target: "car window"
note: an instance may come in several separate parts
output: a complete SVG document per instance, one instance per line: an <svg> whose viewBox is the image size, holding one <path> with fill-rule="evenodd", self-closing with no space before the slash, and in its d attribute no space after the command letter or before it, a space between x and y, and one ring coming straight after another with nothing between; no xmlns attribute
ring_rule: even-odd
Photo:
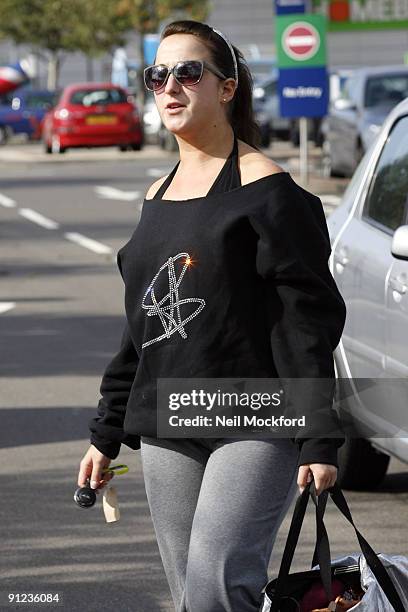
<svg viewBox="0 0 408 612"><path fill-rule="evenodd" d="M80 89L82 90L77 90L71 95L70 102L72 104L86 106L86 107L97 104L100 105L104 105L127 102L127 97L124 91L117 89Z"/></svg>
<svg viewBox="0 0 408 612"><path fill-rule="evenodd" d="M365 100L364 104L367 108L376 106L380 104L390 104L394 103L395 105L408 96L408 72L404 74L385 75L368 78L365 89Z"/></svg>
<svg viewBox="0 0 408 612"><path fill-rule="evenodd" d="M359 163L342 197L341 204L347 206L349 212L353 206L356 202L356 198L361 188L361 184L364 178L364 176L367 170L367 167L370 161L374 147L374 142L373 142Z"/></svg>
<svg viewBox="0 0 408 612"><path fill-rule="evenodd" d="M404 223L407 214L408 184L408 140L406 136L408 132L408 117L402 117L394 126L388 137L375 170L363 212L363 216L391 230L395 230Z"/></svg>
<svg viewBox="0 0 408 612"><path fill-rule="evenodd" d="M13 97L11 94L7 93L0 96L0 105L9 106L11 106L12 101Z"/></svg>
<svg viewBox="0 0 408 612"><path fill-rule="evenodd" d="M340 75L338 76L339 82L340 91L344 90L347 80L350 79L350 76L346 75Z"/></svg>
<svg viewBox="0 0 408 612"><path fill-rule="evenodd" d="M341 85L340 92L340 97L349 101L357 105L358 99L358 89L359 81L357 77L351 77L349 78L345 78Z"/></svg>
<svg viewBox="0 0 408 612"><path fill-rule="evenodd" d="M25 102L26 106L31 108L36 109L42 110L47 109L54 105L57 95L51 93L47 94L47 93L43 94L39 93L30 93L26 95Z"/></svg>
<svg viewBox="0 0 408 612"><path fill-rule="evenodd" d="M336 73L330 73L329 77L330 97L332 101L339 98L344 88L345 80L343 83L340 75Z"/></svg>

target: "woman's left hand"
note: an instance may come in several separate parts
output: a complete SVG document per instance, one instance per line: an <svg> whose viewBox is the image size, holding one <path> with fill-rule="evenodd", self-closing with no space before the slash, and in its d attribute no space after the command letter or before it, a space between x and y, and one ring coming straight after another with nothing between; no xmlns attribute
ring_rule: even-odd
<svg viewBox="0 0 408 612"><path fill-rule="evenodd" d="M329 464L313 463L315 464L304 465L300 466L299 469L297 483L298 484L300 493L302 493L307 483L308 483L313 479L315 483L316 493L318 495L326 489L331 487L336 483L338 470L336 466Z"/></svg>

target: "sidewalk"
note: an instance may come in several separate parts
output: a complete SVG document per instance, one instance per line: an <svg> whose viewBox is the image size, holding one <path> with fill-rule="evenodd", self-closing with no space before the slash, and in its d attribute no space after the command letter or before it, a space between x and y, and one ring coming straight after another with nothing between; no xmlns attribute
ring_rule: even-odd
<svg viewBox="0 0 408 612"><path fill-rule="evenodd" d="M84 161L93 162L104 161L149 159L167 159L172 157L177 158L177 154L163 151L156 145L145 145L141 151L131 151L121 152L117 147L84 148L70 149L65 154L46 154L41 143L35 143L15 142L11 141L10 143L0 147L0 163L60 163Z"/></svg>

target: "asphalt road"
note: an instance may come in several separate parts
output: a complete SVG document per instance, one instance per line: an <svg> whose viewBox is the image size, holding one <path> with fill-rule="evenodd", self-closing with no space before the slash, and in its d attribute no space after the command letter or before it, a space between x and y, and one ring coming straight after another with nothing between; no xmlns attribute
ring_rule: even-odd
<svg viewBox="0 0 408 612"><path fill-rule="evenodd" d="M90 511L77 508L73 501L79 463L88 446L87 420L95 413L103 369L118 346L121 327L124 321L123 283L115 264L117 250L129 239L139 219L141 202L149 184L172 168L178 157L158 154L152 146L144 152L123 154L107 151L71 153L48 160L35 147L10 148L11 156L0 154L0 339L2 348L0 394L0 467L1 505L0 609L38 610L43 608L68 611L80 608L90 612L169 612L173 609L154 534L143 483L139 452L124 447L115 463L128 463L129 474L116 477L122 519L116 523L105 523L100 500ZM407 554L406 526L408 515L408 468L394 460L381 490L363 493L345 492L356 523L377 552ZM357 542L351 528L330 503L326 514L333 557L357 550ZM293 571L309 568L313 551L314 521L310 507ZM311 181L311 189L326 198L325 210L329 215L347 181L333 183L315 176ZM8 593L59 593L62 603L7 605ZM270 567L271 576L276 575L291 511L280 529ZM293 153L271 153L277 161L296 171Z"/></svg>

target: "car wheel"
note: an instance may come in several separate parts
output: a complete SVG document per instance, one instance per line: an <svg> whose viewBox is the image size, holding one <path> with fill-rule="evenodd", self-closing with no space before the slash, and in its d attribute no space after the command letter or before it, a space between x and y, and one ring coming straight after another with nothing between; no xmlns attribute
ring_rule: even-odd
<svg viewBox="0 0 408 612"><path fill-rule="evenodd" d="M46 154L52 154L52 147L49 143L45 142L44 145L44 150Z"/></svg>
<svg viewBox="0 0 408 612"><path fill-rule="evenodd" d="M121 145L118 147L121 152L126 152L128 149L128 145Z"/></svg>
<svg viewBox="0 0 408 612"><path fill-rule="evenodd" d="M135 143L131 145L131 149L134 151L140 151L142 147L141 148L141 143Z"/></svg>
<svg viewBox="0 0 408 612"><path fill-rule="evenodd" d="M344 175L333 166L331 150L330 144L328 140L324 140L322 144L322 172L323 176L327 178L334 177L343 177Z"/></svg>
<svg viewBox="0 0 408 612"><path fill-rule="evenodd" d="M374 448L369 441L362 438L346 438L345 443L339 448L338 453L339 468L337 482L341 488L352 490L369 490L374 489L380 485L386 474L390 457Z"/></svg>
<svg viewBox="0 0 408 612"><path fill-rule="evenodd" d="M4 145L7 143L9 134L7 128L3 126L0 126L0 146Z"/></svg>

